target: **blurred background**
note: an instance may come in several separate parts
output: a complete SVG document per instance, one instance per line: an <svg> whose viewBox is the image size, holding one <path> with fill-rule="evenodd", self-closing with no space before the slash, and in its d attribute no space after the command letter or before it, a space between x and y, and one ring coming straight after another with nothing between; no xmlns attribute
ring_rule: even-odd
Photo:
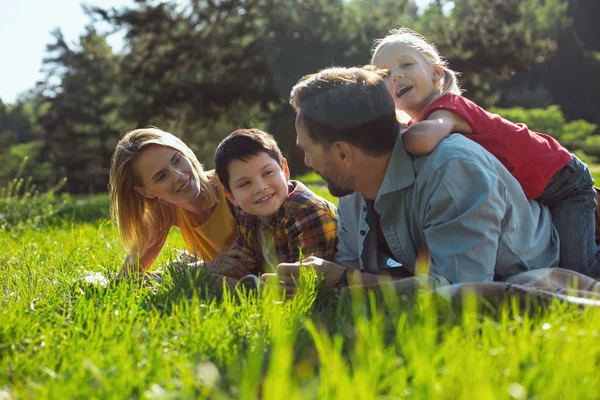
<svg viewBox="0 0 600 400"><path fill-rule="evenodd" d="M66 177L62 190L72 194L106 193L110 159L116 143L126 132L139 127L155 126L181 137L194 150L203 164L212 169L214 149L220 140L236 128L255 127L273 133L288 158L293 174L305 173L302 157L295 148L294 113L287 101L291 87L301 76L332 65L345 66L368 64L373 40L383 37L392 28L406 26L416 30L434 42L453 70L461 71L465 96L516 122L524 122L535 130L551 134L591 164L600 158L600 23L600 1L594 0L264 0L92 1L83 5L63 0L42 5L66 15L82 15L81 25L73 32L72 23L57 23L51 35L44 31L45 49L39 57L30 84L17 95L7 89L15 75L3 72L0 84L0 188L8 185L17 175L29 177L40 188L54 187ZM17 11L14 4L2 4L3 63L16 68L31 68L31 61L21 67L16 61L28 50L25 36L38 35L36 18L52 23L51 13L32 6ZM23 29L8 29L8 22ZM63 29L70 29L68 39Z"/></svg>

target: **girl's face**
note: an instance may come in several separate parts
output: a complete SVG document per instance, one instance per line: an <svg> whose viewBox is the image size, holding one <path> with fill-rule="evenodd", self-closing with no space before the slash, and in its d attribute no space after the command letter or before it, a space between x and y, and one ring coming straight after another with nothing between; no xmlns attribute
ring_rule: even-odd
<svg viewBox="0 0 600 400"><path fill-rule="evenodd" d="M145 148L133 164L134 171L141 180L141 185L136 185L134 189L147 198L159 198L169 203L176 204L188 203L197 197L200 193L200 183L197 175L189 159L180 152L172 148L158 145L151 145Z"/></svg>
<svg viewBox="0 0 600 400"><path fill-rule="evenodd" d="M387 87L394 100L396 107L405 112L414 120L419 120L428 102L439 89L439 82L441 77L442 69L434 66L424 58L420 52L412 47L403 43L390 43L383 46L373 58L373 64L379 68L388 70L389 74L385 79Z"/></svg>

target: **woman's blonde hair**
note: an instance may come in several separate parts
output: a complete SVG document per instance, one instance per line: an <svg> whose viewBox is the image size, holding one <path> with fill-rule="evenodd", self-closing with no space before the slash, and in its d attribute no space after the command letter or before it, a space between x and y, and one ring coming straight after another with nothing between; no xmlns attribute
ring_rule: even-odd
<svg viewBox="0 0 600 400"><path fill-rule="evenodd" d="M163 200L155 198L151 199L146 198L134 189L135 185L141 186L141 177L137 176L132 164L148 146L155 145L169 147L182 153L191 162L196 177L200 183L201 193L206 201L206 207L210 208L219 202L217 180L214 171L205 172L202 166L190 148L182 141L174 135L156 128L146 128L129 131L119 142L112 157L109 182L111 215L118 223L121 239L131 258L141 255L142 251L157 242L165 228L170 225L171 216L168 203Z"/></svg>
<svg viewBox="0 0 600 400"><path fill-rule="evenodd" d="M429 103L446 94L453 93L451 94L461 95L462 91L459 85L458 78L458 73L450 69L447 62L439 53L436 47L424 37L420 34L408 28L403 27L401 28L393 29L382 39L375 40L373 44L371 63L373 65L373 61L381 49L386 45L399 43L404 44L420 52L423 56L425 60L433 66L442 68L443 72L442 84L439 90L429 101Z"/></svg>

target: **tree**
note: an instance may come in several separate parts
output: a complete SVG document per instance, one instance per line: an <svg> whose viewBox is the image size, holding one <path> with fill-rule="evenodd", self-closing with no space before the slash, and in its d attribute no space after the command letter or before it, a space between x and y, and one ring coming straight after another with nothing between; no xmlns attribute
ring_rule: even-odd
<svg viewBox="0 0 600 400"><path fill-rule="evenodd" d="M570 0L565 14L572 19L572 23L562 28L558 34L556 54L545 62L537 65L528 73L517 74L508 84L502 86L506 93L501 102L502 106L519 105L529 105L524 103L524 97L533 89L545 92L550 102L559 104L568 120L584 119L598 125L600 121L600 44L597 39L600 35L600 27L595 20L600 13L600 3L595 0ZM542 106L546 104L534 104L534 106Z"/></svg>
<svg viewBox="0 0 600 400"><path fill-rule="evenodd" d="M79 46L72 48L66 43L60 30L53 32L55 42L47 46L48 56L44 61L47 76L41 101L42 112L38 121L41 128L44 142L42 155L48 157L53 166L56 180L67 177L66 190L73 193L104 191L107 185L110 159L115 144L122 132L122 125L118 112L120 103L117 90L118 80L118 63L103 35L99 35L94 28L88 27L80 39Z"/></svg>

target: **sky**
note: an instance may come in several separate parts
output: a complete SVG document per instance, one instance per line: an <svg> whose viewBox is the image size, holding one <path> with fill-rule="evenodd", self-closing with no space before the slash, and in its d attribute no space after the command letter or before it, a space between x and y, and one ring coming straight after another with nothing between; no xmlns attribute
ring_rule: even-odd
<svg viewBox="0 0 600 400"><path fill-rule="evenodd" d="M6 104L11 104L15 102L19 94L33 87L37 81L42 79L43 75L40 71L45 53L46 45L54 41L50 33L57 27L61 29L67 43L71 44L78 41L79 35L83 33L85 25L89 22L89 18L85 15L81 7L82 0L0 0L0 52L4 61L0 63L0 99ZM118 7L133 5L134 0L89 0L82 3L102 6L106 8L113 6ZM117 35L111 35L108 40L113 49L118 50L122 47L123 39Z"/></svg>
<svg viewBox="0 0 600 400"><path fill-rule="evenodd" d="M40 70L45 52L46 45L54 41L50 33L57 27L61 28L63 34L68 44L76 43L80 34L84 33L84 27L90 21L81 8L82 0L0 0L0 54L4 60L0 65L0 99L6 104L13 104L17 99L18 95L33 87L37 81L43 79L43 75ZM87 0L82 3L105 7L126 7L134 4L134 0ZM108 41L114 51L118 51L122 48L123 40L121 36L114 34L108 37ZM417 5L422 6L430 0L416 0Z"/></svg>

